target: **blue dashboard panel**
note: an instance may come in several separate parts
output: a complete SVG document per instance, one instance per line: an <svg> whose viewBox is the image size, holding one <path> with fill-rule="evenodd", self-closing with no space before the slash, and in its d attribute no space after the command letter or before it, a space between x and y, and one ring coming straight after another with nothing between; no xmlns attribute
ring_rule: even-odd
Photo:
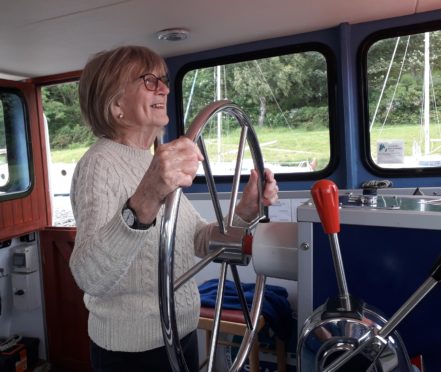
<svg viewBox="0 0 441 372"><path fill-rule="evenodd" d="M342 224L339 238L349 291L353 295L362 299L367 303L379 309L388 319L426 279L434 262L441 253L441 230L430 229ZM441 371L441 324L440 320L441 298L441 285L432 290L398 327L400 333L411 357L419 354L423 355L427 371ZM337 294L336 276L334 271L329 241L319 223L313 223L313 234L314 247L313 258L313 304L314 308L325 302L328 297ZM422 216L415 215L415 221ZM439 225L441 229L441 217Z"/></svg>

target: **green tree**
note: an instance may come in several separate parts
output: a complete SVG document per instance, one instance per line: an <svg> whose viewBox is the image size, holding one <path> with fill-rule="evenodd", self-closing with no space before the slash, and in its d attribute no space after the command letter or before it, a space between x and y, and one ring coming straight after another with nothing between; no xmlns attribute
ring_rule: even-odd
<svg viewBox="0 0 441 372"><path fill-rule="evenodd" d="M292 54L225 65L220 67L221 98L217 96L216 90L219 68L215 66L191 71L185 76L183 82L184 110L188 115L186 123L190 123L198 112L207 104L218 98L231 100L244 109L253 122L272 127L291 127L312 126L326 127L328 123L328 94L326 60L320 52L302 52Z"/></svg>
<svg viewBox="0 0 441 372"><path fill-rule="evenodd" d="M368 94L370 118L376 113L374 125L385 122L389 125L400 124L419 124L422 111L424 86L424 33L384 39L373 44L369 50L367 59L368 75ZM441 47L441 31L430 32L430 70L432 75L431 94L431 101L436 102L441 98L441 90L438 85L441 71L441 56L438 52Z"/></svg>
<svg viewBox="0 0 441 372"><path fill-rule="evenodd" d="M94 140L93 136L89 128L83 122L80 111L78 92L78 82L59 84L42 88L42 95L44 111L48 122L49 134L51 148L55 149L59 149L78 146L86 146L91 144Z"/></svg>

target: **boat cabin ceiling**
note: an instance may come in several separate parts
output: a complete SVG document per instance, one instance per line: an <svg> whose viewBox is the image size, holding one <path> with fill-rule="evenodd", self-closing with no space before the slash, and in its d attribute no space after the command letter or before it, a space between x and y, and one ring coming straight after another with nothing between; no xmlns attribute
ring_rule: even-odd
<svg viewBox="0 0 441 372"><path fill-rule="evenodd" d="M196 0L181 2L166 0L155 2L139 0L35 0L30 2L18 1L3 1L0 17L0 48L2 56L0 63L0 77L17 80L80 70L91 54L120 45L136 44L150 47L165 57L169 57L255 41L324 29L344 23L354 24L374 20L415 14L439 9L441 5L438 0L328 0L279 0L273 1L251 0L211 2ZM189 36L184 42L158 41L157 32L170 28L183 28L189 31Z"/></svg>

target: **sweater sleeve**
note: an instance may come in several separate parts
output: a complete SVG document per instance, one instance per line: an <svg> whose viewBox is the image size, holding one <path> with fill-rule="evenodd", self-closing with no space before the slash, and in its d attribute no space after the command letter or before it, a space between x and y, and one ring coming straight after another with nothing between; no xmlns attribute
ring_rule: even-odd
<svg viewBox="0 0 441 372"><path fill-rule="evenodd" d="M87 293L94 296L102 296L113 293L122 277L127 273L132 262L148 239L149 230L132 230L123 221L120 210L127 197L127 192L122 191L123 186L119 183L111 164L99 156L92 156L84 159L79 163L73 177L71 193L72 205L77 227L77 232L74 249L69 262L72 273L79 287Z"/></svg>

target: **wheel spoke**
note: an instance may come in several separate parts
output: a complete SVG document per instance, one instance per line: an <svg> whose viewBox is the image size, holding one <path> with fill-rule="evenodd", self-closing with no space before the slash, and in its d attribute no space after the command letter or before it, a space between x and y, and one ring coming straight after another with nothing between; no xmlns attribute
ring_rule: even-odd
<svg viewBox="0 0 441 372"><path fill-rule="evenodd" d="M253 304L251 312L252 324L252 328L246 330L236 357L230 369L230 372L235 371L239 371L243 365L248 355L255 337L257 336L258 325L260 312L263 300L264 288L266 279L264 275L257 275L256 280L256 284L253 299Z"/></svg>
<svg viewBox="0 0 441 372"><path fill-rule="evenodd" d="M243 125L241 132L239 146L237 155L235 172L233 180L232 191L230 202L229 213L228 217L227 228L232 226L233 222L233 218L235 213L235 209L236 205L239 186L242 166L243 159L245 148L245 144L247 137L248 127Z"/></svg>
<svg viewBox="0 0 441 372"><path fill-rule="evenodd" d="M195 275L225 251L225 248L222 247L208 254L202 259L194 266L175 281L174 286L174 291L178 290L183 284Z"/></svg>
<svg viewBox="0 0 441 372"><path fill-rule="evenodd" d="M252 323L248 307L246 300L240 280L239 274L238 273L237 266L232 264L230 266L236 288L241 305L244 317L245 322L248 328L252 330Z"/></svg>
<svg viewBox="0 0 441 372"><path fill-rule="evenodd" d="M223 297L225 285L228 264L224 261L221 265L221 269L220 276L218 284L216 300L215 313L214 322L212 332L212 338L210 346L210 351L207 372L213 371L216 349L219 332L221 316L222 308Z"/></svg>
<svg viewBox="0 0 441 372"><path fill-rule="evenodd" d="M224 221L217 193L213 175L211 171L208 154L206 150L205 143L203 140L202 136L200 136L197 141L200 150L205 160L202 162L205 174L205 176L213 204L220 232L224 234L226 233Z"/></svg>

